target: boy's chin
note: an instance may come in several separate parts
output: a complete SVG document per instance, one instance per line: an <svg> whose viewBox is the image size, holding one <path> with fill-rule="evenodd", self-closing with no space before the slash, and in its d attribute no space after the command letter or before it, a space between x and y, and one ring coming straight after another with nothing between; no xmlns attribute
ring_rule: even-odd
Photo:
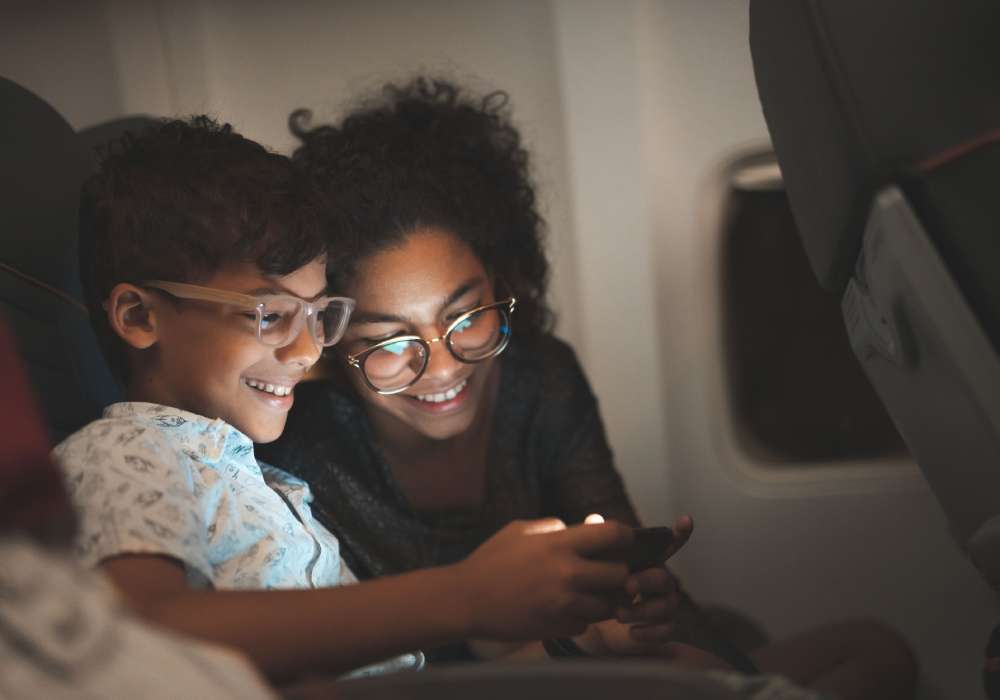
<svg viewBox="0 0 1000 700"><path fill-rule="evenodd" d="M283 418L279 421L273 420L265 422L256 422L243 428L236 426L254 442L260 444L272 442L278 439L281 435L285 426L285 421Z"/></svg>

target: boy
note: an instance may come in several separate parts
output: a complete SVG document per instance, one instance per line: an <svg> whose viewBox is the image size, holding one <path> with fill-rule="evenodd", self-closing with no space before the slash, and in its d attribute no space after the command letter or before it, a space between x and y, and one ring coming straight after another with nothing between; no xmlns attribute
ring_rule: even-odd
<svg viewBox="0 0 1000 700"><path fill-rule="evenodd" d="M107 582L96 572L83 569L66 548L76 527L72 509L64 494L62 477L49 458L45 429L11 335L0 317L0 371L6 383L0 399L0 421L5 427L0 447L0 591L0 698L56 699L141 697L145 700L171 700L181 695L229 700L272 700L276 697L249 663L229 650L166 633L135 620L120 604Z"/></svg>
<svg viewBox="0 0 1000 700"><path fill-rule="evenodd" d="M337 540L310 516L308 485L254 459L252 443L271 441L281 434L297 383L343 330L352 301L327 296L321 225L311 205L310 191L286 160L205 117L164 123L137 138L127 137L84 188L81 209L80 256L83 287L99 339L112 366L126 384L128 401L110 406L103 417L68 438L54 450L80 513L78 551L86 563L101 566L140 614L167 627L243 650L270 678L290 678L305 672L338 673L424 646L470 638L527 639L579 633L591 622L612 616L627 575L624 564L589 560L588 554L628 545L631 531L614 523L565 529L556 521L519 522L505 528L460 564L359 584L340 561ZM420 666L420 654L403 654L391 665Z"/></svg>

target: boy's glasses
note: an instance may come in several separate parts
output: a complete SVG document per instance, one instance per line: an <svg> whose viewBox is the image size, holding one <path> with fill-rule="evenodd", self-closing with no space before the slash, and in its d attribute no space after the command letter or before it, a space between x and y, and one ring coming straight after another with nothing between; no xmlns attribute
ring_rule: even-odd
<svg viewBox="0 0 1000 700"><path fill-rule="evenodd" d="M507 299L473 309L463 314L450 324L442 336L431 339L425 339L415 335L402 335L389 338L345 358L348 364L360 370L367 385L374 391L383 395L391 395L403 391L418 381L427 368L432 343L442 342L455 359L464 363L476 363L498 355L507 347L511 334L510 317L515 308L516 299L512 297Z"/></svg>
<svg viewBox="0 0 1000 700"><path fill-rule="evenodd" d="M183 283L156 280L145 282L140 286L159 290L177 298L223 304L243 310L254 316L257 339L266 346L283 347L294 341L306 324L315 343L322 347L332 346L342 338L355 304L355 300L344 297L322 297L311 302L291 295L283 294L272 294L255 296Z"/></svg>

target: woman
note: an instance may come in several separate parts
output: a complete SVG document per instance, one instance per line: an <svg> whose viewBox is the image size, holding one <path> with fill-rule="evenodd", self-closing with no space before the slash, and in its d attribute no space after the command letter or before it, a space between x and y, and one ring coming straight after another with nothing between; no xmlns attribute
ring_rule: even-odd
<svg viewBox="0 0 1000 700"><path fill-rule="evenodd" d="M404 86L387 86L381 98L354 111L337 127L302 128L303 113L292 114L292 129L303 143L293 158L323 181L332 201L330 288L358 300L349 330L332 356L334 379L300 386L284 435L262 457L296 472L314 486L316 515L338 535L350 566L362 576L384 575L458 560L511 519L550 516L576 523L592 512L635 525L639 522L614 465L594 397L570 347L550 335L552 316L546 302L548 269L527 154L508 118L506 94L496 92L478 101L447 82L418 79ZM844 697L906 697L913 670L908 652L893 634L867 623L845 623L761 650L756 657L763 667L786 673L803 684L831 687ZM682 542L691 530L689 517L674 523ZM892 672L870 674L872 659ZM722 654L738 664L740 654Z"/></svg>
<svg viewBox="0 0 1000 700"><path fill-rule="evenodd" d="M493 94L477 105L447 83L418 80L403 88L387 88L386 101L350 116L341 127L296 132L304 142L294 158L323 178L336 203L329 285L359 301L351 326L331 358L338 381L299 386L285 437L268 453L278 464L293 465L315 486L320 513L337 514L333 522L355 570L373 576L458 560L504 523L540 512L575 523L594 512L634 525L639 522L613 463L595 400L570 347L549 334L552 316L546 300L548 269L526 152L505 117L505 95ZM461 315L481 309L455 325Z"/></svg>

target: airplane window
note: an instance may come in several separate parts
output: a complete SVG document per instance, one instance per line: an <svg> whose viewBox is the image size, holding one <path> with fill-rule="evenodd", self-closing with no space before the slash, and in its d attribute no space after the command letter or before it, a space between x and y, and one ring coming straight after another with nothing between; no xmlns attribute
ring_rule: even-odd
<svg viewBox="0 0 1000 700"><path fill-rule="evenodd" d="M730 396L740 438L748 452L774 463L809 463L905 456L907 450L850 349L837 296L822 289L813 275L800 240L773 156L765 155L747 159L733 171L725 214L721 255L723 320Z"/></svg>

